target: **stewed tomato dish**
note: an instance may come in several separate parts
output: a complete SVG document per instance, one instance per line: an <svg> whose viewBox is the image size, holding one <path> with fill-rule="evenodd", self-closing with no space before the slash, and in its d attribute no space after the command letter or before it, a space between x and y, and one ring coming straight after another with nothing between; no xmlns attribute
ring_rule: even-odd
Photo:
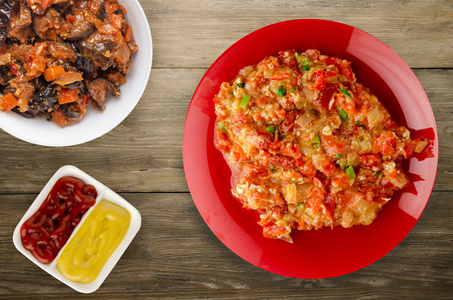
<svg viewBox="0 0 453 300"><path fill-rule="evenodd" d="M409 184L409 179L402 168L402 162L415 153L419 153L429 144L426 140L413 134L409 129L396 123L379 99L366 87L358 82L349 61L335 57L321 54L319 50L309 49L302 53L292 50L282 51L276 56L268 56L257 64L244 67L232 82L222 82L219 93L213 98L217 119L215 134L215 146L222 152L232 171L232 193L245 207L259 213L259 223L262 227L264 237L293 242L291 235L293 230L308 230L339 226L369 225L375 220L382 208L391 198L395 191L402 189Z"/></svg>

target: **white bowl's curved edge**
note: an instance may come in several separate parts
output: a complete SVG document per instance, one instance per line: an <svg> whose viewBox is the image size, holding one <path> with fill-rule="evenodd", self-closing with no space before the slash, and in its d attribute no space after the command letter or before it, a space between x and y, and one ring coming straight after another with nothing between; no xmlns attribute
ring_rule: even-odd
<svg viewBox="0 0 453 300"><path fill-rule="evenodd" d="M49 122L44 118L26 119L13 112L0 112L0 129L17 138L26 142L42 146L61 147L79 145L97 139L110 131L120 124L131 112L135 108L142 96L147 86L151 72L153 56L153 45L151 32L147 18L138 0L130 1L120 1L127 8L126 20L133 28L134 39L139 47L139 51L133 55L132 59L133 65L130 73L126 75L127 82L120 87L122 93L118 99L109 99L106 108L102 115L92 107L87 109L87 113L79 123L63 128L61 128L53 122ZM128 99L133 99L133 101L127 102Z"/></svg>

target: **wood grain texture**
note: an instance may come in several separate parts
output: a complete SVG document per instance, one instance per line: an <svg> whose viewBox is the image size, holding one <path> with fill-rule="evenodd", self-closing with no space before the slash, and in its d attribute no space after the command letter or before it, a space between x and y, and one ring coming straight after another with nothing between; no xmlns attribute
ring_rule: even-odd
<svg viewBox="0 0 453 300"><path fill-rule="evenodd" d="M201 1L197 0L175 1L165 1L141 0L144 10L152 12L148 17L153 36L155 55L155 67L209 67L220 54L240 38L264 26L291 19L325 19L347 24L364 30L387 44L413 68L453 68L453 2L449 0L417 1L348 1L289 0L283 1L267 0L231 1L217 0Z"/></svg>
<svg viewBox="0 0 453 300"><path fill-rule="evenodd" d="M264 271L242 260L223 245L208 228L197 211L188 193L126 193L120 194L142 212L142 228L116 267L99 290L90 297L95 298L130 298L189 299L206 297L223 298L244 298L277 299L283 295L287 298L309 299L316 297L335 300L340 294L344 300L359 297L363 299L428 299L434 292L436 296L450 298L453 278L451 247L453 232L450 220L453 213L451 204L452 192L435 192L420 220L403 242L382 259L359 271L341 277L318 280L308 280L289 278ZM14 249L11 238L14 227L33 199L33 194L3 195L0 204L0 256L2 260L0 271L0 297L10 298L20 294L26 296L39 295L47 299L57 299L66 296L75 298L80 295L53 279Z"/></svg>
<svg viewBox="0 0 453 300"><path fill-rule="evenodd" d="M233 299L453 299L453 205L453 122L453 0L360 1L342 0L251 0L247 1L201 0L139 0L147 15L152 33L154 50L153 67L147 89L134 111L119 126L99 139L77 146L61 148L43 147L25 143L0 130L0 299L39 298L45 299L86 298L48 275L13 248L12 233L19 220L53 173L61 166L72 163L119 193L141 211L143 221L141 230L101 288L87 298L94 299L198 299L202 298ZM439 144L439 166L434 191L420 220L406 238L386 256L362 270L340 277L318 280L297 279L276 275L260 269L239 258L219 241L206 225L193 204L184 176L182 156L182 138L186 113L193 94L203 75L218 56L239 39L261 27L285 20L315 18L345 23L366 31L384 42L404 59L421 82L430 100L438 126Z"/></svg>

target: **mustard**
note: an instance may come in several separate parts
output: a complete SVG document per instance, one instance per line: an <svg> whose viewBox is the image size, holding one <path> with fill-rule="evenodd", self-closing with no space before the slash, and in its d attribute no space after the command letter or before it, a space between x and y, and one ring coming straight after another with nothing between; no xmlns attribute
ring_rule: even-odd
<svg viewBox="0 0 453 300"><path fill-rule="evenodd" d="M72 239L66 245L57 261L57 268L63 276L72 281L82 283L91 283L97 278L101 270L106 262L124 238L128 230L131 218L130 213L125 209L107 200L101 200L98 205L94 207Z"/></svg>

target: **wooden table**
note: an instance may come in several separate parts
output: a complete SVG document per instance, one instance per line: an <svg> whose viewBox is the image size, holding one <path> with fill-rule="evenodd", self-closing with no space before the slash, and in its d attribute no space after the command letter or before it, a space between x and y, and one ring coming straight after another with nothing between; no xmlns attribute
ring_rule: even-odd
<svg viewBox="0 0 453 300"><path fill-rule="evenodd" d="M0 131L0 298L34 297L55 299L84 297L56 280L33 264L14 248L12 238L14 227L47 181L58 168L67 164L75 165L101 181L129 201L141 212L143 219L142 228L115 268L99 290L89 296L95 298L248 298L265 299L269 298L414 299L453 298L453 158L453 125L451 121L453 114L453 0L415 1L319 1L269 0L230 1L214 0L141 0L152 30L155 56L149 84L139 104L125 121L103 137L81 145L63 148L42 147L26 143ZM422 217L406 238L390 253L372 265L351 274L331 279L311 280L288 278L264 271L239 258L219 241L206 225L194 205L185 180L182 157L182 138L185 116L193 93L204 73L220 54L240 38L259 28L280 21L300 18L319 18L341 22L360 28L380 39L398 53L413 70L423 86L431 102L437 122L440 145L439 168L433 193Z"/></svg>

